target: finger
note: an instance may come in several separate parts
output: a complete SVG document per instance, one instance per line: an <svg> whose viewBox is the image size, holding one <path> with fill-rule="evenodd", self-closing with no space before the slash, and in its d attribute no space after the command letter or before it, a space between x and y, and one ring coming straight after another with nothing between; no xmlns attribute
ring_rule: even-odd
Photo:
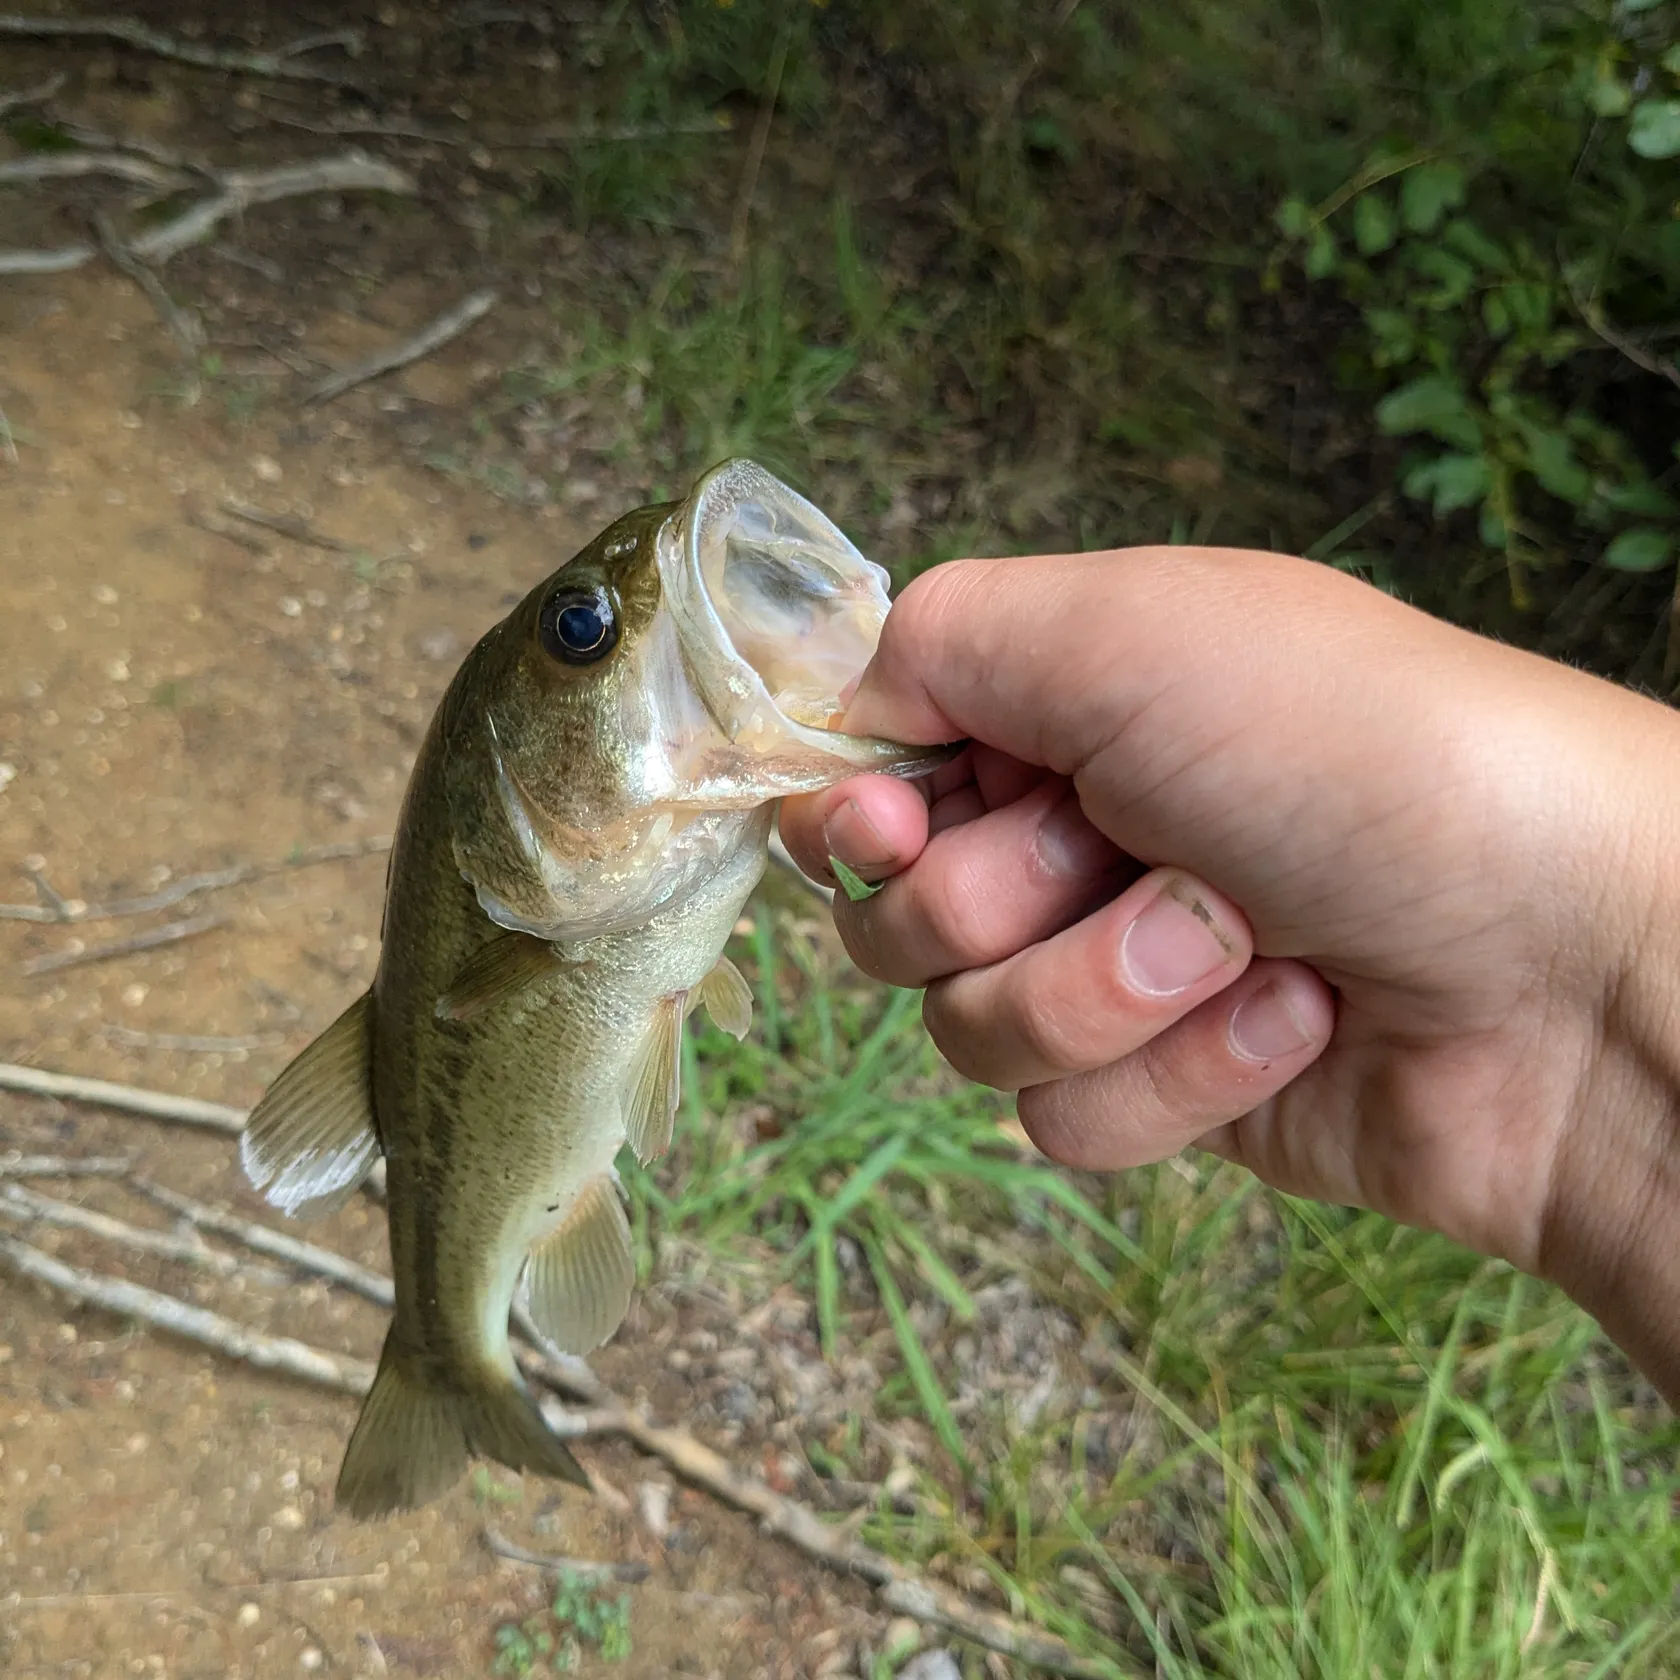
<svg viewBox="0 0 1680 1680"><path fill-rule="evenodd" d="M863 878L876 881L906 866L920 856L928 837L929 805L918 784L875 774L854 778L823 791L784 800L779 815L780 834L794 860L810 878L833 885L835 879L828 860L831 854L839 857Z"/></svg>
<svg viewBox="0 0 1680 1680"><path fill-rule="evenodd" d="M1117 890L1128 861L1084 816L1075 797L1062 784L1049 784L1015 803L934 834L915 864L866 901L835 903L835 922L855 962L867 973L897 985L917 987L954 971L997 962L1055 933Z"/></svg>
<svg viewBox="0 0 1680 1680"><path fill-rule="evenodd" d="M1080 1169L1114 1170L1165 1158L1270 1100L1324 1051L1334 1027L1334 996L1328 984L1309 966L1291 961L1258 958L1235 984L1207 1001L1138 1050L1099 1070L1028 1087L1017 1098L1021 1122L1037 1146L1053 1159Z"/></svg>
<svg viewBox="0 0 1680 1680"><path fill-rule="evenodd" d="M1140 880L1115 900L1064 931L997 964L954 974L928 988L923 1017L935 1043L959 1072L1000 1089L1015 1090L1102 1068L1129 1055L1240 976L1253 954L1250 930L1238 907L1202 884L1176 870L1158 870Z"/></svg>

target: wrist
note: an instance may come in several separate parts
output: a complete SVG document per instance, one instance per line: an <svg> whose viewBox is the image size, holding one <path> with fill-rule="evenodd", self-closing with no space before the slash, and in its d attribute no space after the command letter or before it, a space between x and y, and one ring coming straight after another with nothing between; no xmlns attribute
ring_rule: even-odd
<svg viewBox="0 0 1680 1680"><path fill-rule="evenodd" d="M1601 917L1600 928L1613 930L1597 1002L1596 1042L1573 1115L1558 1145L1545 1223L1539 1269L1597 1318L1606 1331L1676 1407L1680 1407L1680 717L1663 711L1633 796L1640 806L1622 832L1635 840L1605 850L1606 859L1622 858L1617 892L1624 909Z"/></svg>

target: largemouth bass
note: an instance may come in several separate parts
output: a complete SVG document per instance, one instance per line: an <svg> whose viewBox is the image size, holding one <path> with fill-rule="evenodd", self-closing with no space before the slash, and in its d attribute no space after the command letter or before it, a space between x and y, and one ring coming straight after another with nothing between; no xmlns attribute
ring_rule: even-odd
<svg viewBox="0 0 1680 1680"><path fill-rule="evenodd" d="M413 1507L446 1492L474 1456L588 1485L579 1464L546 1425L511 1356L508 1321L517 1291L554 1347L582 1355L612 1336L627 1311L635 1279L631 1243L612 1168L626 1142L644 1163L667 1150L677 1107L683 1021L697 1004L738 1038L749 1028L752 994L723 947L765 866L774 801L868 769L914 775L946 755L834 732L845 689L873 652L888 605L884 578L819 511L753 463L737 460L708 473L686 500L625 515L533 591L472 649L446 691L417 755L390 858L379 965L371 988L280 1074L253 1112L240 1147L248 1178L277 1207L305 1217L341 1205L383 1154L396 1302L392 1324L338 1478L337 1503L360 1517Z"/></svg>

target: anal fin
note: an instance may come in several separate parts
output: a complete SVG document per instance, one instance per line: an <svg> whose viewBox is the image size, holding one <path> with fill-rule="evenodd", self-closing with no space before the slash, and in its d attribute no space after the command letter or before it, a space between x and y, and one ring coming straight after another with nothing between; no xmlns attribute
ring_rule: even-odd
<svg viewBox="0 0 1680 1680"><path fill-rule="evenodd" d="M659 1000L650 1028L631 1066L624 1111L626 1139L639 1160L644 1164L665 1153L670 1144L675 1116L680 1100L680 1061L683 1024L687 1013L689 993L684 989Z"/></svg>
<svg viewBox="0 0 1680 1680"><path fill-rule="evenodd" d="M509 1001L555 975L567 963L551 943L523 932L505 931L497 934L468 958L435 1005L435 1015L442 1020L466 1021Z"/></svg>
<svg viewBox="0 0 1680 1680"><path fill-rule="evenodd" d="M272 1083L251 1114L240 1138L240 1157L248 1179L270 1204L290 1214L308 1217L332 1211L346 1201L370 1171L379 1152L370 1091L371 999L365 993L290 1063Z"/></svg>
<svg viewBox="0 0 1680 1680"><path fill-rule="evenodd" d="M738 1041L743 1040L750 1028L754 1001L751 989L735 964L728 957L721 957L695 990L696 1000L704 1006L715 1025Z"/></svg>
<svg viewBox="0 0 1680 1680"><path fill-rule="evenodd" d="M587 1182L560 1225L533 1247L528 1260L524 1286L531 1317L547 1339L563 1352L584 1355L611 1337L628 1309L636 1275L628 1223L610 1177L604 1174Z"/></svg>

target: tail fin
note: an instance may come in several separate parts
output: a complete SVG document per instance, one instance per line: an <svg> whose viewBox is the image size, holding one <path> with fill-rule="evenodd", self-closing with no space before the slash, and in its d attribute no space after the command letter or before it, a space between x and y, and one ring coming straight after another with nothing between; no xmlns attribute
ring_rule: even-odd
<svg viewBox="0 0 1680 1680"><path fill-rule="evenodd" d="M464 1393L434 1387L408 1367L388 1335L374 1381L349 1442L337 1482L336 1503L357 1518L381 1516L422 1505L446 1493L462 1475L472 1454L491 1458L515 1470L531 1470L588 1487L588 1477L568 1447L549 1430L528 1390L517 1376Z"/></svg>

